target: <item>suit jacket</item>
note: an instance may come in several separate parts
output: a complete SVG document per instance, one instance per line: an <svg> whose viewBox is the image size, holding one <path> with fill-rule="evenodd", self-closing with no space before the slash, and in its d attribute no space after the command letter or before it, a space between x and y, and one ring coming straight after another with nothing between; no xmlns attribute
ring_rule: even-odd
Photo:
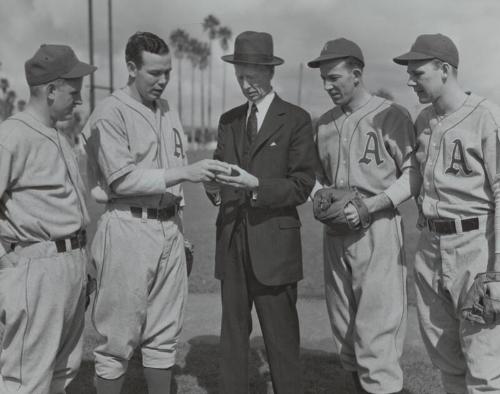
<svg viewBox="0 0 500 394"><path fill-rule="evenodd" d="M305 202L315 183L314 167L317 159L313 137L311 119L308 113L301 108L284 101L276 95L268 110L257 136L250 150L247 171L259 178L258 197L248 208L249 192L228 186L222 186L220 190L221 203L217 219L215 276L219 279L224 279L225 266L242 257L230 252L230 245L238 215L245 211L249 250L253 269L257 279L264 285L272 286L295 282L303 278L300 227L301 226L296 207ZM215 159L242 166L248 104L244 104L225 113L220 117L217 148L214 154ZM246 211L241 209L246 205Z"/></svg>

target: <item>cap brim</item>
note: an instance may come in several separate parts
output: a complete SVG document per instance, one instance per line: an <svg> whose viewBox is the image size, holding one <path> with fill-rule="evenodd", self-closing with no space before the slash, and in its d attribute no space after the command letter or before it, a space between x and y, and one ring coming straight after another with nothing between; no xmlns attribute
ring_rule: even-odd
<svg viewBox="0 0 500 394"><path fill-rule="evenodd" d="M348 57L353 55L351 55L329 53L331 54L327 54L320 56L313 60L307 63L308 67L313 68L319 68L321 63L334 60L341 59ZM356 57L359 61L361 61L364 66L364 62L363 60Z"/></svg>
<svg viewBox="0 0 500 394"><path fill-rule="evenodd" d="M262 61L246 61L234 58L234 55L226 55L221 57L222 60L229 63L234 64L246 64L267 65L273 65L275 66L280 65L284 63L284 60L278 57L274 56L272 60L268 62Z"/></svg>
<svg viewBox="0 0 500 394"><path fill-rule="evenodd" d="M400 56L393 58L393 60L396 64L403 65L408 65L409 62L412 61L429 60L434 58L435 57L428 55L430 54L425 54L417 52L410 51Z"/></svg>
<svg viewBox="0 0 500 394"><path fill-rule="evenodd" d="M61 78L67 79L71 79L83 77L92 73L97 70L97 67L91 65L83 62L78 62L69 72L63 75L61 75Z"/></svg>

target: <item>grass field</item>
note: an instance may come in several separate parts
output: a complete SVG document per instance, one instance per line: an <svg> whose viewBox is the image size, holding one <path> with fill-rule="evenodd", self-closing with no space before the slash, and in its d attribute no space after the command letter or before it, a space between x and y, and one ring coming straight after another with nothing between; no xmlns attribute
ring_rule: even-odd
<svg viewBox="0 0 500 394"><path fill-rule="evenodd" d="M207 199L201 185L185 183L185 194L187 205L184 215L185 234L195 245L195 264L189 280L190 293L219 293L219 283L214 277L215 224L217 209ZM176 392L190 394L203 393L216 394L218 390L218 335L206 334L180 344L175 371ZM313 218L311 202L307 202L298 209L302 223L304 278L299 285L299 295L303 298L323 298L322 225ZM342 371L337 356L327 351L303 348L301 360L304 373L304 385L306 394L335 393L343 394L351 392L343 387L346 374ZM420 344L407 346L403 367L405 371L406 387L405 393L439 393L439 378L428 362L421 361L427 359ZM252 341L250 360L251 387L249 391L253 394L266 393L266 385L269 380L261 336ZM93 367L92 350L95 345L96 336L89 327L86 331L84 361L78 377L69 390L70 394L81 394L92 392ZM412 283L412 266L418 234L415 228L416 217L414 203L410 201L403 205L401 210L406 222L405 231L406 253L409 271L409 300L412 305L415 298ZM145 383L142 373L140 356L138 351L130 362L124 394L146 393ZM96 219L103 207L92 203L90 209L93 220L89 233L93 233ZM189 158L191 162L212 156L210 151L189 152ZM330 343L330 333L328 327L326 331L317 334L328 338L326 342ZM326 319L326 310L320 311Z"/></svg>
<svg viewBox="0 0 500 394"><path fill-rule="evenodd" d="M208 200L200 184L185 183L185 196L187 203L184 215L185 234L195 244L195 264L189 282L190 292L196 293L219 292L219 282L214 277L215 222L217 210ZM299 207L299 212L302 223L303 255L304 267L304 280L299 283L299 295L305 297L323 297L322 225L312 217L312 203L308 202ZM415 227L416 219L416 210L413 201L409 201L402 206L401 210L405 220L405 238L407 262L410 269L413 262L418 234ZM193 151L187 153L191 162L212 156L210 151ZM102 210L102 206L91 204L90 208L93 218L91 234L95 225L95 219ZM410 303L414 302L414 293L411 281L412 270L409 269L409 294Z"/></svg>

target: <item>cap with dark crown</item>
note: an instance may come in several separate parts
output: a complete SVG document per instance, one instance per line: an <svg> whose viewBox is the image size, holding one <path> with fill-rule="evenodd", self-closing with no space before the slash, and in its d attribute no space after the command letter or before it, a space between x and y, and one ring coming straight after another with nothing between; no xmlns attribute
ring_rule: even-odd
<svg viewBox="0 0 500 394"><path fill-rule="evenodd" d="M401 65L407 65L409 61L413 61L438 59L447 63L455 67L458 67L459 61L459 56L457 48L450 38L442 34L427 34L419 35L414 43L411 47L410 51L393 59L394 62Z"/></svg>
<svg viewBox="0 0 500 394"><path fill-rule="evenodd" d="M270 65L280 65L284 63L284 60L278 57L274 56L273 49L273 41L272 36L268 33L262 32L246 31L239 34L235 39L234 54L222 56L222 60L234 64L247 64Z"/></svg>
<svg viewBox="0 0 500 394"><path fill-rule="evenodd" d="M32 58L28 59L25 63L25 72L28 85L35 86L50 82L60 78L67 79L73 79L82 77L95 71L97 67L91 65L80 61L70 46L64 45L42 44Z"/></svg>
<svg viewBox="0 0 500 394"><path fill-rule="evenodd" d="M340 38L328 41L324 46L320 54L321 55L308 63L309 68L316 68L320 67L320 63L333 60L350 57L353 57L359 60L364 66L364 58L361 50L359 46L354 42L344 38Z"/></svg>

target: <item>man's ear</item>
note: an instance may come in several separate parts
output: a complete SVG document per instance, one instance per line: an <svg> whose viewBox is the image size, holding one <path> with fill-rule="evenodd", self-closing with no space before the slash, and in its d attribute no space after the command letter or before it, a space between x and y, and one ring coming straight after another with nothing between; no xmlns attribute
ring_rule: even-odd
<svg viewBox="0 0 500 394"><path fill-rule="evenodd" d="M441 65L442 74L442 79L443 83L446 82L446 81L451 74L452 76L452 67L449 63L443 62Z"/></svg>
<svg viewBox="0 0 500 394"><path fill-rule="evenodd" d="M363 73L361 69L357 68L354 68L352 71L353 76L354 74L355 80L355 84L358 85L361 80L362 76Z"/></svg>
<svg viewBox="0 0 500 394"><path fill-rule="evenodd" d="M47 98L51 100L54 100L55 98L55 92L57 88L56 84L53 82L51 82L47 84L45 88Z"/></svg>
<svg viewBox="0 0 500 394"><path fill-rule="evenodd" d="M128 73L130 78L135 78L137 74L138 68L136 64L132 61L128 61L127 63L127 67Z"/></svg>

